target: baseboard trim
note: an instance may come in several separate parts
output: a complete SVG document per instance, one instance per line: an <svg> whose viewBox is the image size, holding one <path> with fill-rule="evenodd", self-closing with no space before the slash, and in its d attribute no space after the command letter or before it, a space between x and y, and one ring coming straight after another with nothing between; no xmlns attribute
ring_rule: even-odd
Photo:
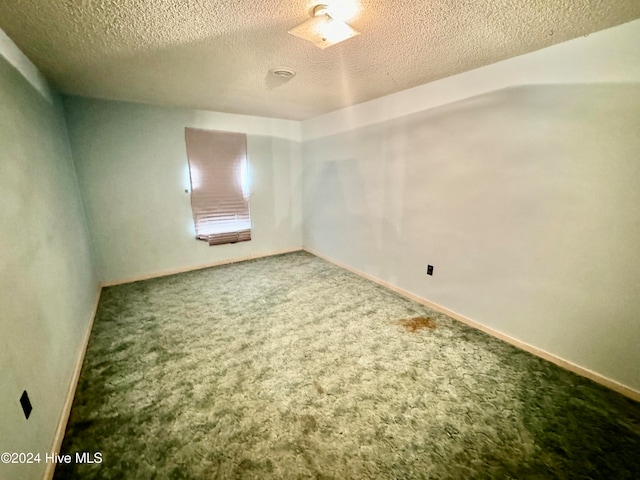
<svg viewBox="0 0 640 480"><path fill-rule="evenodd" d="M217 266L241 262L250 260L300 251L302 250L302 246L293 248L279 250L263 253L244 256L221 260L204 264L163 271L131 277L124 279L102 283L102 287L108 287L161 277L209 268Z"/></svg>
<svg viewBox="0 0 640 480"><path fill-rule="evenodd" d="M72 377L69 385L65 402L58 423L50 452L59 454L62 445L75 394L81 371L97 310L102 289L100 285L97 290L96 295L90 316L89 323L82 342L81 350L77 358ZM52 480L56 466L56 462L48 462L44 473L43 480Z"/></svg>
<svg viewBox="0 0 640 480"><path fill-rule="evenodd" d="M418 303L424 305L476 329L481 331L534 355L551 362L567 370L589 379L636 401L640 402L640 392L591 370L557 356L551 353L486 326L465 316L382 280L329 257L315 250L304 247L303 250L311 254L380 285Z"/></svg>

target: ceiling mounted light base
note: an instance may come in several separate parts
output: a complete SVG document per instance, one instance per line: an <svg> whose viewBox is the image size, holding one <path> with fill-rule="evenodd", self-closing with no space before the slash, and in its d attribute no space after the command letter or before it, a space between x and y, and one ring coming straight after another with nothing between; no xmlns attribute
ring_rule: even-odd
<svg viewBox="0 0 640 480"><path fill-rule="evenodd" d="M331 16L327 6L322 4L314 7L312 13L313 17L300 25L287 32L312 43L319 48L324 49L355 36L360 33L344 22L336 19Z"/></svg>

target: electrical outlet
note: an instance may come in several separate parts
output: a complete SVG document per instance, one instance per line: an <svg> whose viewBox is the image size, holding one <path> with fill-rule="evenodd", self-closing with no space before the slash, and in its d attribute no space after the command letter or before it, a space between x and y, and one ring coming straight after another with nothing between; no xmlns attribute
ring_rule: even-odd
<svg viewBox="0 0 640 480"><path fill-rule="evenodd" d="M25 390L19 400L23 410L26 419L28 419L32 410L32 406L30 401L28 395L27 391Z"/></svg>
<svg viewBox="0 0 640 480"><path fill-rule="evenodd" d="M431 275L431 276L433 275L434 267L432 265L428 265L427 268L427 275Z"/></svg>

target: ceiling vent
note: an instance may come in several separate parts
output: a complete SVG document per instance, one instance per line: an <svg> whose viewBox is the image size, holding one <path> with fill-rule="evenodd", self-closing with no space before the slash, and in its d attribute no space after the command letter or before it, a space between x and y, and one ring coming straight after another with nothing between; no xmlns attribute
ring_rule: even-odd
<svg viewBox="0 0 640 480"><path fill-rule="evenodd" d="M293 70L287 68L279 67L271 70L272 75L280 78L287 79L293 78L296 74Z"/></svg>

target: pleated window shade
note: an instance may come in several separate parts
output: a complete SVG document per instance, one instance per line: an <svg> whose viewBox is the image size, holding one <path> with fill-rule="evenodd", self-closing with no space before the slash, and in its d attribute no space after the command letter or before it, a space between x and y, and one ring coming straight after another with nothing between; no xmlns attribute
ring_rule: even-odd
<svg viewBox="0 0 640 480"><path fill-rule="evenodd" d="M185 136L191 183L191 202L197 239L207 241L210 246L251 240L251 223L249 201L248 177L245 134L189 128L185 128Z"/></svg>

